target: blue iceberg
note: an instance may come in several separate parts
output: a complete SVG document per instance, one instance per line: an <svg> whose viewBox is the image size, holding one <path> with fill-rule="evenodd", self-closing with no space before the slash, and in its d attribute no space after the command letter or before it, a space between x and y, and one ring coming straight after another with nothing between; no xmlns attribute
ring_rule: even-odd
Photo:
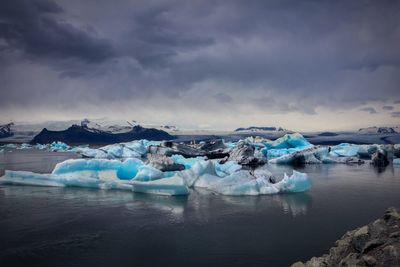
<svg viewBox="0 0 400 267"><path fill-rule="evenodd" d="M345 143L341 143L341 144L331 147L331 151L330 151L329 155L335 157L350 157L357 156L360 148L359 147L358 145L351 144Z"/></svg>

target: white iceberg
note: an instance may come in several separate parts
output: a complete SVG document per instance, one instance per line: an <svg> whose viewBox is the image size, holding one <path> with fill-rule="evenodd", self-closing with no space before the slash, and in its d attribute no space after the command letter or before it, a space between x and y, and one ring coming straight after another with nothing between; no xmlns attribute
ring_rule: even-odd
<svg viewBox="0 0 400 267"><path fill-rule="evenodd" d="M83 187L87 188L108 189L131 190L131 185L128 184L127 181L116 179L102 179L98 177L89 177L81 173L83 175L60 174L62 175L52 174L39 174L31 172L21 171L9 171L7 170L4 176L0 178L0 184L26 185L39 186L62 187Z"/></svg>
<svg viewBox="0 0 400 267"><path fill-rule="evenodd" d="M284 174L284 178L279 182L275 183L271 183L271 176L269 175L260 176L256 178L247 171L239 171L224 178L220 178L219 180L214 180L208 177L209 185L202 184L203 187L220 194L227 195L265 195L281 193L295 193L307 191L311 186L311 182L306 174L294 171L290 177Z"/></svg>
<svg viewBox="0 0 400 267"><path fill-rule="evenodd" d="M129 183L132 185L132 191L137 192L149 194L166 195L174 196L177 195L185 195L189 194L189 189L182 178L178 176L173 176L175 177L170 177L156 180L147 182L136 181L134 180Z"/></svg>

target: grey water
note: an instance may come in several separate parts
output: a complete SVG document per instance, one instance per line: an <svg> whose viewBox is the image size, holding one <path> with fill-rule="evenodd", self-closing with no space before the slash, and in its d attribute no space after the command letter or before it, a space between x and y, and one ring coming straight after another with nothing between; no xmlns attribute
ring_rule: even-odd
<svg viewBox="0 0 400 267"><path fill-rule="evenodd" d="M347 231L366 224L382 215L386 208L392 206L400 208L400 168L389 166L383 169L376 169L369 165L338 165L309 165L296 170L308 173L314 186L306 193L265 196L248 196L232 197L217 195L204 191L192 191L188 197L171 197L148 195L122 191L111 191L77 188L60 188L21 186L0 186L0 266L244 266L289 266L293 262L324 254ZM56 153L31 150L0 153L0 175L7 169L32 171L44 173L50 172L56 163L77 156L69 153ZM292 168L288 166L265 165L279 178L285 172L292 173Z"/></svg>

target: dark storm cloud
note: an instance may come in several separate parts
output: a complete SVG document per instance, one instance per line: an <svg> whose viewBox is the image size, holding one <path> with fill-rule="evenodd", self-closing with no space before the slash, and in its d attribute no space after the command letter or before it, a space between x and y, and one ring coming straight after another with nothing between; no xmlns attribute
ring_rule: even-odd
<svg viewBox="0 0 400 267"><path fill-rule="evenodd" d="M385 110L392 110L395 108L392 106L383 106L382 109Z"/></svg>
<svg viewBox="0 0 400 267"><path fill-rule="evenodd" d="M365 111L369 113L370 114L375 114L378 112L374 109L376 108L370 107L367 107L359 109L362 111Z"/></svg>
<svg viewBox="0 0 400 267"><path fill-rule="evenodd" d="M400 83L400 34L400 1L274 1L217 1L204 1L124 0L116 1L100 0L94 1L62 0L0 1L0 59L2 63L0 74L1 83L0 104L5 107L59 105L79 107L88 103L98 106L118 107L127 102L136 107L166 107L221 111L220 105L249 112L316 114L320 107L335 111L346 109L358 110L370 101L386 102L400 97L398 87ZM367 112L376 113L370 107Z"/></svg>
<svg viewBox="0 0 400 267"><path fill-rule="evenodd" d="M29 55L38 57L59 58L63 59L73 57L84 61L96 63L107 59L113 55L113 51L110 42L103 38L98 37L95 33L78 28L67 22L62 20L63 8L56 3L50 0L13 0L13 1L0 1L0 36L7 44L5 49L13 50L16 49L21 49Z"/></svg>

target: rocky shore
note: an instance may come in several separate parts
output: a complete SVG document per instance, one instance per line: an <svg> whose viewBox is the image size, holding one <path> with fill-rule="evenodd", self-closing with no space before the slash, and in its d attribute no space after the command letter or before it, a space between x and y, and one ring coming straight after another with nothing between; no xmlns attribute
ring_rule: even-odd
<svg viewBox="0 0 400 267"><path fill-rule="evenodd" d="M314 257L305 263L299 262L294 263L291 267L315 267L338 266L400 266L400 215L397 210L393 208L389 208L385 213L383 217L367 225L348 232L340 239L335 242L335 246L330 249L328 254L318 257Z"/></svg>

